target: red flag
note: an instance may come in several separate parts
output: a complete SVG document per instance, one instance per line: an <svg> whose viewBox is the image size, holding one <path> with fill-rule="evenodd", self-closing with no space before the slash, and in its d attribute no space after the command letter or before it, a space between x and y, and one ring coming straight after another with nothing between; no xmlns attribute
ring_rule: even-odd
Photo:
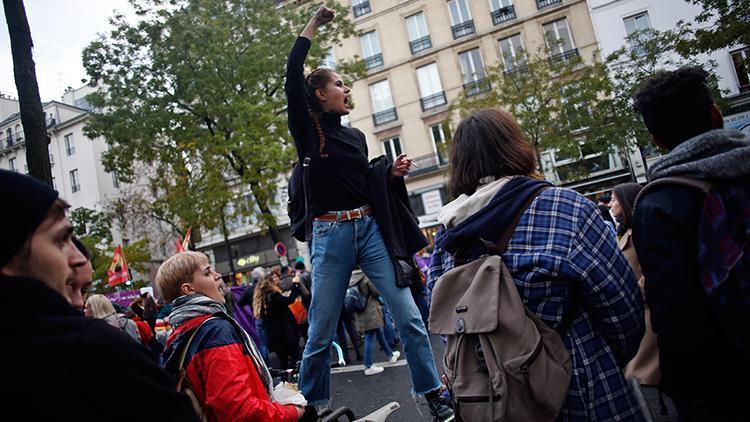
<svg viewBox="0 0 750 422"><path fill-rule="evenodd" d="M108 272L109 286L114 286L126 282L129 278L129 273L126 261L120 245L118 245L114 252L114 256Z"/></svg>
<svg viewBox="0 0 750 422"><path fill-rule="evenodd" d="M181 245L182 249L182 251L187 251L188 249L191 237L191 231L192 227L189 227L186 233Z"/></svg>
<svg viewBox="0 0 750 422"><path fill-rule="evenodd" d="M182 245L182 243L178 240L176 240L175 243L176 243L175 254L185 252L185 250Z"/></svg>

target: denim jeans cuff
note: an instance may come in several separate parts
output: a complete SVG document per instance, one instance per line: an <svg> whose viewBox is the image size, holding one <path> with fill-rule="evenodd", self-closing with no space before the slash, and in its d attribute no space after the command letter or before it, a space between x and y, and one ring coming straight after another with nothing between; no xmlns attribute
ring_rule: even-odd
<svg viewBox="0 0 750 422"><path fill-rule="evenodd" d="M425 394L441 388L441 384L439 382L435 387L424 390L426 391L420 392L416 392L412 386L411 393L412 397L416 399L417 398L425 397L424 396Z"/></svg>

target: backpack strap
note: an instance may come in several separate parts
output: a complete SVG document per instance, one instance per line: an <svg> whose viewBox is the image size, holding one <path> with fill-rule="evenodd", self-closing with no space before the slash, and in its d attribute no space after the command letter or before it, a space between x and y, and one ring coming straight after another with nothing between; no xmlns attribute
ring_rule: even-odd
<svg viewBox="0 0 750 422"><path fill-rule="evenodd" d="M644 195L661 186L668 185L680 185L700 190L706 194L712 189L713 183L711 182L695 178L683 176L670 176L656 179L648 183L638 194L634 202L633 208L634 212L639 202Z"/></svg>

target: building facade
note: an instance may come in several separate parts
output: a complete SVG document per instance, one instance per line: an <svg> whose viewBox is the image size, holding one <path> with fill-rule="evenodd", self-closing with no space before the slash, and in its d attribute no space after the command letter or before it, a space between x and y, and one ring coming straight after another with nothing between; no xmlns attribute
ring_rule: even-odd
<svg viewBox="0 0 750 422"><path fill-rule="evenodd" d="M407 153L416 163L406 180L412 204L428 237L434 236L437 228L436 218L440 208L450 199L446 187L447 157L442 145L450 128L440 124L446 119L450 102L466 91L467 95L479 94L489 88L484 69L501 64L512 65L507 59L522 51L537 51L543 48L547 36L559 41L551 53L562 58L577 54L586 60L592 58L598 44L585 0L353 0L344 4L350 5L350 16L361 36L347 39L339 46L332 46L329 52L330 61L340 58L363 57L367 70L365 76L351 85L355 107L349 116L350 124L366 133L371 158L385 153L392 158L401 153Z"/></svg>

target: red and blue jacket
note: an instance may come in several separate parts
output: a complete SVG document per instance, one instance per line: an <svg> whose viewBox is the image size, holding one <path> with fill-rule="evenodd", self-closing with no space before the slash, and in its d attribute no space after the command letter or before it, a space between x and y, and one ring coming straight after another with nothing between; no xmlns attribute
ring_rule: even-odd
<svg viewBox="0 0 750 422"><path fill-rule="evenodd" d="M295 406L279 404L271 401L249 351L243 342L242 336L231 322L220 317L212 319L201 326L189 346L184 363L186 375L207 416L209 421L268 421L275 422L295 421L299 418ZM203 315L189 320L177 327L168 338L165 350L162 355L162 367L177 378L179 371L180 352L196 328L213 315Z"/></svg>

